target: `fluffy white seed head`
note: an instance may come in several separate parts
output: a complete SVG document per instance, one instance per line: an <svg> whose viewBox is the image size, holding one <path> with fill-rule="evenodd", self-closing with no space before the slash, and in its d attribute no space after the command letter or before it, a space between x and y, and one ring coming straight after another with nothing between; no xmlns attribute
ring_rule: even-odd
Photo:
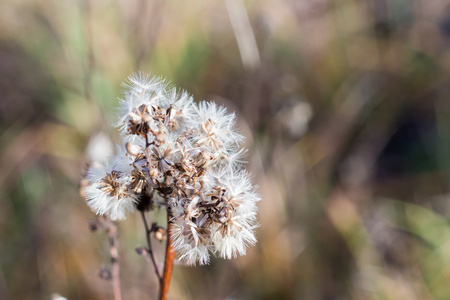
<svg viewBox="0 0 450 300"><path fill-rule="evenodd" d="M170 216L171 230L169 234L179 259L190 265L209 263L211 253L226 259L245 254L247 247L257 242L253 231L257 225L257 203L260 199L241 160L246 149L240 148L244 137L235 131L236 119L234 114L227 113L226 109L211 102L195 103L189 94L171 87L167 80L142 73L135 73L128 78L123 96L120 100L120 109L117 124L122 134L123 145L115 156L106 163L93 167L89 170L87 178L90 184L86 189L87 203L94 212L101 215L106 214L113 220L123 219L136 208L145 211L154 207L167 208Z"/></svg>
<svg viewBox="0 0 450 300"><path fill-rule="evenodd" d="M107 214L113 220L125 219L127 213L134 211L136 200L135 195L129 193L127 187L131 181L129 164L127 163L128 159L123 160L123 152L121 157L118 155L106 163L92 167L89 171L87 177L90 183L86 190L86 195L87 203L92 210L97 214L102 215Z"/></svg>

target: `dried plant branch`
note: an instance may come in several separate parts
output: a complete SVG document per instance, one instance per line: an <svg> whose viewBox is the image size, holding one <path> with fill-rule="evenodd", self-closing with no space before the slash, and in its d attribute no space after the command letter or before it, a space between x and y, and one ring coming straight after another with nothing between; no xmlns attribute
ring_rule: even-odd
<svg viewBox="0 0 450 300"><path fill-rule="evenodd" d="M120 271L119 260L119 252L117 246L117 226L110 220L106 217L103 217L98 220L94 220L90 223L90 227L91 231L95 231L101 229L105 230L108 236L109 249L111 260L111 272L106 268L101 270L100 275L101 278L112 281L114 300L122 300L121 293Z"/></svg>
<svg viewBox="0 0 450 300"><path fill-rule="evenodd" d="M121 294L120 273L119 259L119 255L117 247L117 228L109 219L107 222L107 231L109 244L109 248L111 257L112 271L112 282L113 288L114 300L122 300Z"/></svg>
<svg viewBox="0 0 450 300"><path fill-rule="evenodd" d="M142 211L141 210L141 215L144 225L146 233L147 247L147 251L150 257L155 269L155 271L161 285L162 277L161 270L155 254L152 247L152 243L150 233L151 235L151 229L148 225L145 215L146 214Z"/></svg>

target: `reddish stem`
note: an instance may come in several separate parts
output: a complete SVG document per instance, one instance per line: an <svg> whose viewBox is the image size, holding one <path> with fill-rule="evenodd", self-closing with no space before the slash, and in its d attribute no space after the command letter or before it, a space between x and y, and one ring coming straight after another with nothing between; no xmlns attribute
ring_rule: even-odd
<svg viewBox="0 0 450 300"><path fill-rule="evenodd" d="M175 258L175 254L172 243L171 238L171 229L172 225L170 213L168 213L167 237L167 244L165 258L164 269L160 287L160 291L159 300L167 300L167 296L169 289L170 282L172 274L174 258Z"/></svg>

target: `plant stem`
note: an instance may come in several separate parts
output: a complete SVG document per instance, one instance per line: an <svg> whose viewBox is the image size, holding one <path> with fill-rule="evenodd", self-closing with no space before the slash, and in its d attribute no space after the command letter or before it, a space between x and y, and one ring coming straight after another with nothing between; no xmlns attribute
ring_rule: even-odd
<svg viewBox="0 0 450 300"><path fill-rule="evenodd" d="M167 236L167 244L165 257L164 270L163 276L161 282L159 300L167 300L167 296L169 289L170 282L172 273L173 265L175 254L172 243L171 238L171 226L172 226L170 210L168 208L168 213Z"/></svg>
<svg viewBox="0 0 450 300"><path fill-rule="evenodd" d="M150 238L151 230L148 225L145 215L146 214L142 211L141 210L141 215L145 228L146 233L146 237L148 249L147 249L155 269L156 274L158 278L160 285L161 283L162 277L160 268L156 257L152 248L151 237Z"/></svg>
<svg viewBox="0 0 450 300"><path fill-rule="evenodd" d="M116 247L117 241L117 228L112 222L108 220L107 230L112 267L112 273L111 271L112 279L112 284L113 288L114 300L121 300L122 298L121 296L120 277L119 256L117 246Z"/></svg>

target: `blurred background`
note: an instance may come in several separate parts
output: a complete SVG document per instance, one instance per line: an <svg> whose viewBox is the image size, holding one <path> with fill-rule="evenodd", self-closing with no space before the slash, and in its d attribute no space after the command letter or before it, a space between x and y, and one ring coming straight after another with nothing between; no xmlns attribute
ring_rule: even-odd
<svg viewBox="0 0 450 300"><path fill-rule="evenodd" d="M450 47L450 5L445 0L247 0L200 1L138 0L60 1L2 0L0 8L0 299L49 299L52 293L59 293L69 299L112 299L111 283L98 277L101 269L110 267L106 233L89 231L89 221L95 218L79 194L80 182L88 161L106 156L119 136L112 126L121 93L121 84L131 72L142 70L169 78L175 85L192 93L196 100L215 100L237 114L240 132L247 137L248 166L261 193L257 246L249 248L247 255L230 261L214 258L209 266L195 267L176 266L169 299L450 299ZM139 214L118 223L123 299L156 299L157 284L153 269L133 249L146 244ZM164 245L157 246L159 256Z"/></svg>

